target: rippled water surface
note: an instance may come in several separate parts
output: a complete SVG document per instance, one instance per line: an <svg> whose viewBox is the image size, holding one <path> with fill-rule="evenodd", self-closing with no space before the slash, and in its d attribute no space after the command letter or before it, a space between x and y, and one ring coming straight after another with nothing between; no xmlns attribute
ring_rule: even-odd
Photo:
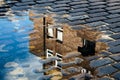
<svg viewBox="0 0 120 80"><path fill-rule="evenodd" d="M23 15L25 16L15 16L4 18L0 18L0 80L39 80L40 75L43 75L40 73L35 73L34 70L36 69L40 69L42 68L42 64L38 61L41 59L34 55L29 52L29 34L33 29L33 23L29 20L29 16L27 15Z"/></svg>

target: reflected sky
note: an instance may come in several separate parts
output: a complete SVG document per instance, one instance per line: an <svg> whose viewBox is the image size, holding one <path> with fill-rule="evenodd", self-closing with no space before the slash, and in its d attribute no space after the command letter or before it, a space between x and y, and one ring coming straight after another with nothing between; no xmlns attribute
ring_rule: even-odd
<svg viewBox="0 0 120 80"><path fill-rule="evenodd" d="M42 73L34 73L34 70L37 68L41 69L42 68L42 64L39 62L40 58L34 55L29 52L29 34L33 29L33 21L32 23L29 19L28 13L27 15L21 16L15 16L4 18L0 18L0 80L38 80L41 74Z"/></svg>

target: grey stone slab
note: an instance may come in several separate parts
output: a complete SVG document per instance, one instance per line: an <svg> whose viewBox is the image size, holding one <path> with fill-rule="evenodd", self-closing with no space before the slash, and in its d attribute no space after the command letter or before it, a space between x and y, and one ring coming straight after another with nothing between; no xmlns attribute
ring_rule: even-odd
<svg viewBox="0 0 120 80"><path fill-rule="evenodd" d="M95 9L87 11L88 13L92 13L103 12L106 10L104 9L96 9L94 10Z"/></svg>
<svg viewBox="0 0 120 80"><path fill-rule="evenodd" d="M19 0L22 2L30 2L35 0Z"/></svg>
<svg viewBox="0 0 120 80"><path fill-rule="evenodd" d="M111 3L118 2L120 1L118 0L107 0L107 2Z"/></svg>
<svg viewBox="0 0 120 80"><path fill-rule="evenodd" d="M54 2L54 3L58 4L62 4L72 2L69 0L59 0Z"/></svg>
<svg viewBox="0 0 120 80"><path fill-rule="evenodd" d="M113 60L109 58L104 58L102 59L94 60L90 62L90 66L93 67L97 67L109 64L113 62Z"/></svg>
<svg viewBox="0 0 120 80"><path fill-rule="evenodd" d="M69 7L69 5L65 3L61 4L59 4L55 5L57 4L52 5L52 8L56 8L63 7Z"/></svg>
<svg viewBox="0 0 120 80"><path fill-rule="evenodd" d="M84 12L74 12L69 14L72 16L76 16L85 15L88 13Z"/></svg>
<svg viewBox="0 0 120 80"><path fill-rule="evenodd" d="M14 5L19 6L30 5L32 5L36 3L34 2L26 2L22 3L17 3Z"/></svg>
<svg viewBox="0 0 120 80"><path fill-rule="evenodd" d="M85 20L78 20L76 21L69 21L69 23L71 26L83 24L85 23Z"/></svg>
<svg viewBox="0 0 120 80"><path fill-rule="evenodd" d="M104 20L107 18L105 17L93 17L95 18L86 19L87 22L94 22Z"/></svg>
<svg viewBox="0 0 120 80"><path fill-rule="evenodd" d="M117 23L113 23L109 25L107 26L111 28L116 28L120 27L120 22L115 22Z"/></svg>
<svg viewBox="0 0 120 80"><path fill-rule="evenodd" d="M120 70L120 62L118 63L113 64L113 66Z"/></svg>
<svg viewBox="0 0 120 80"><path fill-rule="evenodd" d="M111 46L115 46L120 45L120 40L116 40L116 41L109 42L108 45Z"/></svg>
<svg viewBox="0 0 120 80"><path fill-rule="evenodd" d="M106 4L109 6L118 6L116 5L120 6L120 2L115 2L117 3L112 3Z"/></svg>
<svg viewBox="0 0 120 80"><path fill-rule="evenodd" d="M94 2L89 4L92 6L97 5L102 5L107 3L105 2Z"/></svg>
<svg viewBox="0 0 120 80"><path fill-rule="evenodd" d="M101 2L103 0L87 0L90 2Z"/></svg>
<svg viewBox="0 0 120 80"><path fill-rule="evenodd" d="M120 4L119 6L114 6L104 8L107 10L113 10L120 9Z"/></svg>
<svg viewBox="0 0 120 80"><path fill-rule="evenodd" d="M51 11L57 12L58 11L62 11L69 10L71 8L69 7L58 7L60 8L56 8Z"/></svg>
<svg viewBox="0 0 120 80"><path fill-rule="evenodd" d="M88 8L80 8L76 9L73 9L69 10L71 14L71 11L73 13L77 13L75 12L79 13L77 12L83 12L89 10Z"/></svg>
<svg viewBox="0 0 120 80"><path fill-rule="evenodd" d="M97 80L113 80L113 79L108 77L104 77L99 79Z"/></svg>
<svg viewBox="0 0 120 80"><path fill-rule="evenodd" d="M116 61L120 61L120 54L114 54L112 55L109 56Z"/></svg>
<svg viewBox="0 0 120 80"><path fill-rule="evenodd" d="M30 9L30 6L18 6L20 7L15 6L10 9L17 11L21 11Z"/></svg>
<svg viewBox="0 0 120 80"><path fill-rule="evenodd" d="M111 37L115 39L120 39L120 33L116 33L118 34L114 34L109 37Z"/></svg>
<svg viewBox="0 0 120 80"><path fill-rule="evenodd" d="M118 73L114 73L113 78L114 76L115 80L120 80L120 72L116 72Z"/></svg>
<svg viewBox="0 0 120 80"><path fill-rule="evenodd" d="M110 52L115 54L120 53L120 45L111 47L110 48L109 50Z"/></svg>
<svg viewBox="0 0 120 80"><path fill-rule="evenodd" d="M111 18L115 18L120 17L120 14L111 14L105 17Z"/></svg>
<svg viewBox="0 0 120 80"><path fill-rule="evenodd" d="M103 25L107 25L105 26L110 25L108 23L101 21L96 21L98 22L94 22L86 24L87 25L94 27L100 26Z"/></svg>
<svg viewBox="0 0 120 80"><path fill-rule="evenodd" d="M89 2L87 1L75 1L73 2L68 3L71 5L76 5L85 4Z"/></svg>
<svg viewBox="0 0 120 80"><path fill-rule="evenodd" d="M79 4L81 5L78 5L70 6L75 9L78 8L85 8L86 6L86 8L90 5L86 4Z"/></svg>
<svg viewBox="0 0 120 80"><path fill-rule="evenodd" d="M109 75L117 71L117 69L111 66L107 65L108 66L102 66L104 67L97 68L98 73L97 74L98 76Z"/></svg>
<svg viewBox="0 0 120 80"><path fill-rule="evenodd" d="M72 21L84 19L89 18L89 16L87 15L81 15L79 16L72 16L68 17L68 20Z"/></svg>
<svg viewBox="0 0 120 80"><path fill-rule="evenodd" d="M107 7L104 5L100 5L98 6L92 6L88 8L91 9L97 9L98 8L99 9Z"/></svg>
<svg viewBox="0 0 120 80"><path fill-rule="evenodd" d="M120 31L120 27L118 28L111 29L111 31L116 32L114 33L119 33Z"/></svg>
<svg viewBox="0 0 120 80"><path fill-rule="evenodd" d="M105 51L103 52L102 52L99 54L103 56L106 57L112 54L112 53Z"/></svg>
<svg viewBox="0 0 120 80"><path fill-rule="evenodd" d="M90 17L94 17L103 16L105 16L109 14L106 12L100 12L99 13L95 13L89 14Z"/></svg>
<svg viewBox="0 0 120 80"><path fill-rule="evenodd" d="M117 13L120 13L120 9L115 10L107 11L110 13L115 13L113 14Z"/></svg>
<svg viewBox="0 0 120 80"><path fill-rule="evenodd" d="M115 23L120 21L120 17L116 18L115 18L104 20L104 21L108 23Z"/></svg>

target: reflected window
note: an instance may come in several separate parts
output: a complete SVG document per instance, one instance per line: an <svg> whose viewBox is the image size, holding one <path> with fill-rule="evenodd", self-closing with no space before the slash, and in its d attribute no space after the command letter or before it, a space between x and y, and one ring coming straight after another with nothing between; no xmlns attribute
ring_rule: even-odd
<svg viewBox="0 0 120 80"><path fill-rule="evenodd" d="M54 30L49 24L48 26L47 32L48 36L47 34L48 38L53 38L54 36Z"/></svg>
<svg viewBox="0 0 120 80"><path fill-rule="evenodd" d="M47 49L46 55L47 53L46 57L48 58L53 56L53 51L49 49Z"/></svg>
<svg viewBox="0 0 120 80"><path fill-rule="evenodd" d="M56 35L57 33L57 38L56 36L57 40L57 41L62 42L63 40L63 29L61 28L57 28Z"/></svg>
<svg viewBox="0 0 120 80"><path fill-rule="evenodd" d="M57 67L61 69L61 65L59 64L62 60L62 55L58 53L56 53L56 57L59 59L55 60L55 67Z"/></svg>

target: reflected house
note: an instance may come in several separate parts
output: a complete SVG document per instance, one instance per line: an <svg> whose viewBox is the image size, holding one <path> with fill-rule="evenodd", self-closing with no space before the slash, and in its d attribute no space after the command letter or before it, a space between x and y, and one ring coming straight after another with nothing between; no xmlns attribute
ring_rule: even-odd
<svg viewBox="0 0 120 80"><path fill-rule="evenodd" d="M32 13L30 14L30 18L34 23L34 30L36 30L36 32L31 33L30 36L30 51L34 54L40 57L45 60L47 61L45 62L44 63L44 69L50 69L51 67L61 71L63 68L63 70L68 68L69 67L78 66L76 65L83 61L80 57L82 53L83 56L95 55L96 45L96 40L101 37L100 36L101 33L97 31L93 30L89 28L84 29L78 28L81 26L82 27L86 27L82 25L79 26L79 27L75 27L73 28L66 24L59 25L61 26L59 27L54 27L54 21L50 16L45 19L46 20L45 25L43 25L44 21L44 19L42 18L36 18L34 13ZM51 74L49 70L46 74ZM77 72L75 73L79 73L81 72ZM79 66L78 67L79 69Z"/></svg>

